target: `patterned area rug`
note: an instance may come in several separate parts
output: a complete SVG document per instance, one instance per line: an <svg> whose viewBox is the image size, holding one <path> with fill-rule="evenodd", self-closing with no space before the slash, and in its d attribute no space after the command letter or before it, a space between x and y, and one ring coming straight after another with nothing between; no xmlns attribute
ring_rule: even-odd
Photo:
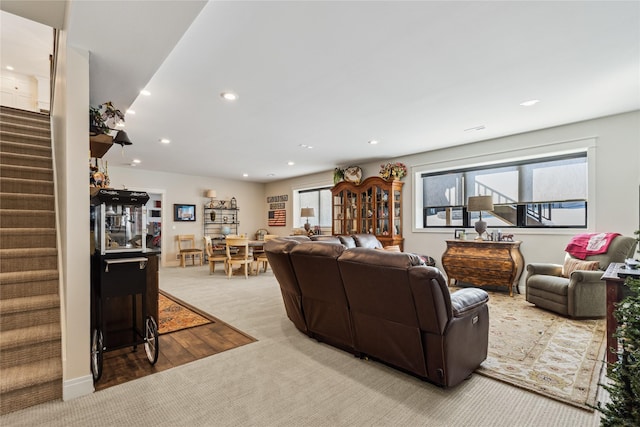
<svg viewBox="0 0 640 427"><path fill-rule="evenodd" d="M605 335L605 319L589 320L572 320L536 307L526 301L524 295L515 295L511 297L504 293L490 292L489 308L490 318L489 347L487 360L475 372L593 412L589 405L595 404L600 374L604 365Z"/></svg>
<svg viewBox="0 0 640 427"><path fill-rule="evenodd" d="M159 334L163 334L215 322L205 313L162 291L159 291L159 304L158 308L159 314L159 321L158 330Z"/></svg>

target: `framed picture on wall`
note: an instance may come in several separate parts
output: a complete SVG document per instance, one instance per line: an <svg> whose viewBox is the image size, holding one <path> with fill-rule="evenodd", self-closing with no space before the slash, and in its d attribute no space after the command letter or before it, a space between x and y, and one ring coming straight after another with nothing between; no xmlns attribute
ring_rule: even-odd
<svg viewBox="0 0 640 427"><path fill-rule="evenodd" d="M195 205L191 204L174 204L174 221L181 222L196 221L196 214Z"/></svg>

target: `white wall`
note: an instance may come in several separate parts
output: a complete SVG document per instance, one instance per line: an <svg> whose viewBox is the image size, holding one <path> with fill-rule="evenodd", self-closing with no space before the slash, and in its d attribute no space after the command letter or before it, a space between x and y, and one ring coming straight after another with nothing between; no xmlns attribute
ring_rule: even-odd
<svg viewBox="0 0 640 427"><path fill-rule="evenodd" d="M60 284L63 346L63 398L66 400L93 392L93 382L90 370L90 284L89 197L87 176L88 158L88 123L86 119L89 103L89 53L66 46L66 31L61 31L55 86L56 93L54 104L51 112L53 149L56 190L57 218L59 234L59 263L61 270Z"/></svg>
<svg viewBox="0 0 640 427"><path fill-rule="evenodd" d="M175 239L178 234L195 234L198 246L202 247L203 227L203 206L211 200L205 196L207 190L212 189L217 191L217 200L229 200L233 197L237 199L239 225L238 234L248 234L252 239L256 231L261 228L267 228L266 207L263 184L232 180L159 172L149 171L135 167L109 167L109 175L112 188L126 188L132 190L140 190L156 193L163 193L162 210L162 266L177 266L179 263L176 257L178 252L177 243ZM196 204L196 222L174 222L173 204Z"/></svg>
<svg viewBox="0 0 640 427"><path fill-rule="evenodd" d="M586 231L615 232L631 236L635 230L640 228L639 188L640 184L640 111L628 113L490 140L387 160L404 162L410 170L427 165L444 163L464 159L474 162L481 158L489 158L495 153L509 152L515 149L533 149L554 151L554 145L574 140L595 138L595 162L591 183L595 184L594 199L589 200L594 215L590 220L590 229L544 230L514 230L517 239L523 242L521 248L525 262L562 262L566 245L572 235ZM404 178L403 201L404 246L406 251L421 253L433 256L441 267L441 256L446 249L445 240L453 238L453 230L411 230L414 219L414 191L412 179L408 176ZM332 183L332 171L266 184L266 194L291 194L293 189ZM359 165L363 170L363 178L377 175L381 161ZM520 284L524 284L524 273Z"/></svg>

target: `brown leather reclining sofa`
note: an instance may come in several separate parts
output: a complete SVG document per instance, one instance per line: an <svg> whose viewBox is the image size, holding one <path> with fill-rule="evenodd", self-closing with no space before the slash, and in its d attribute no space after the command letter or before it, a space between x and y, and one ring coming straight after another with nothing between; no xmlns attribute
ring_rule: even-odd
<svg viewBox="0 0 640 427"><path fill-rule="evenodd" d="M426 266L418 255L386 251L363 247L347 248L344 244L333 241L306 241L299 239L278 238L265 243L265 250L275 276L279 282L287 315L297 328L309 336L362 357L370 357L444 387L454 386L464 380L486 359L488 344L488 294L481 289L469 288L450 293L441 272L435 268Z"/></svg>

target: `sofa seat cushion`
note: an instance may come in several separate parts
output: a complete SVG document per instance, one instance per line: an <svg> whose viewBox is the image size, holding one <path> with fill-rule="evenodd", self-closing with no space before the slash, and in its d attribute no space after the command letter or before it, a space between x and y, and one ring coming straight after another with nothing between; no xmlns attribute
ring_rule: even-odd
<svg viewBox="0 0 640 427"><path fill-rule="evenodd" d="M568 293L569 279L564 277L554 276L533 275L527 279L527 287L529 291L536 289L544 292L561 296L566 298Z"/></svg>

